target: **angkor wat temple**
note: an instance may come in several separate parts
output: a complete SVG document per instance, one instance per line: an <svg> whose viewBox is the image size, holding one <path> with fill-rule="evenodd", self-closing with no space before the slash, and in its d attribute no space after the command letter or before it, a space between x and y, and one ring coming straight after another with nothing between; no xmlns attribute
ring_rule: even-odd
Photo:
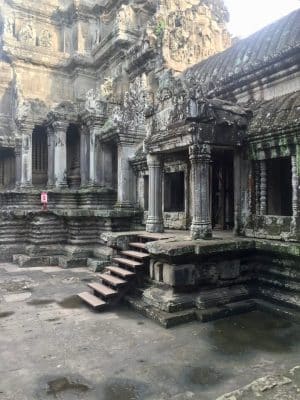
<svg viewBox="0 0 300 400"><path fill-rule="evenodd" d="M226 27L229 16L222 0L48 0L46 6L35 0L0 0L0 60L1 64L0 85L0 230L1 260L13 260L21 267L43 264L65 267L88 266L106 272L100 276L111 292L103 295L109 297L122 283L122 279L134 275L139 264L148 264L138 278L121 293L132 305L167 325L197 318L204 320L260 307L295 319L299 318L300 285L300 9L244 39L232 41ZM41 192L48 192L48 211L41 209Z"/></svg>

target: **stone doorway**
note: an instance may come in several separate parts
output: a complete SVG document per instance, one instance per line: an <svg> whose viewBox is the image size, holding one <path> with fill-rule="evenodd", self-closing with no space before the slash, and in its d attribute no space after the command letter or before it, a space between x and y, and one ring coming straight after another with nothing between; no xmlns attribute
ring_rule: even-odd
<svg viewBox="0 0 300 400"><path fill-rule="evenodd" d="M15 155L12 149L5 148L1 148L3 149L0 149L0 189L11 189L14 187L15 183Z"/></svg>
<svg viewBox="0 0 300 400"><path fill-rule="evenodd" d="M33 131L32 136L32 185L37 186L46 187L48 179L48 154L47 133L46 128L42 126L36 126Z"/></svg>
<svg viewBox="0 0 300 400"><path fill-rule="evenodd" d="M78 127L74 124L70 124L67 133L67 183L70 188L79 188L81 183L80 159L80 133Z"/></svg>
<svg viewBox="0 0 300 400"><path fill-rule="evenodd" d="M233 157L233 151L231 150L217 149L212 152L212 223L213 229L222 230L231 230L234 226L234 180Z"/></svg>

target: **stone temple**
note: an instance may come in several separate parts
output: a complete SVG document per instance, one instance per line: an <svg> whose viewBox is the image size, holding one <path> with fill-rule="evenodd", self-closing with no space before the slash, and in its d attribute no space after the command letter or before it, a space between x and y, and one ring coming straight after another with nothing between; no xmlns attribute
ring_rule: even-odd
<svg viewBox="0 0 300 400"><path fill-rule="evenodd" d="M222 0L0 0L0 189L0 229L1 261L12 260L22 267L37 265L58 265L64 268L85 266L99 270L99 281L90 285L93 292L80 295L97 309L115 304L124 296L131 305L167 326L192 319L206 320L258 308L299 320L300 308L300 8L244 40L232 40L226 26L229 16ZM41 208L41 192L48 192L47 210Z"/></svg>

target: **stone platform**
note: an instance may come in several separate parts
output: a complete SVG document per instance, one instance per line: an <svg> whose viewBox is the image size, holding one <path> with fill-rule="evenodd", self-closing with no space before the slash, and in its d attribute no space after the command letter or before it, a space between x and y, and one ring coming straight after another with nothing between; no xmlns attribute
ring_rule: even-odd
<svg viewBox="0 0 300 400"><path fill-rule="evenodd" d="M300 323L300 273L299 269L300 253L300 245L296 243L289 243L277 241L236 237L231 232L215 232L213 239L209 240L191 240L188 233L183 231L168 231L160 236L160 240L150 242L146 244L147 249L151 256L149 271L149 281L147 286L137 290L135 294L127 297L129 304L138 310L166 327L193 320L208 321L256 309L263 310L287 317ZM110 233L108 240L112 246L124 248L135 232Z"/></svg>

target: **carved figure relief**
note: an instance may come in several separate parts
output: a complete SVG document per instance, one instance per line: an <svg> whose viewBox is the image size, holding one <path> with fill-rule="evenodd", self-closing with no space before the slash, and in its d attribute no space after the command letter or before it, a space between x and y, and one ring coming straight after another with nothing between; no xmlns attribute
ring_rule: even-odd
<svg viewBox="0 0 300 400"><path fill-rule="evenodd" d="M41 34L39 38L39 45L43 47L51 47L52 45L52 33L45 29L41 32Z"/></svg>
<svg viewBox="0 0 300 400"><path fill-rule="evenodd" d="M32 25L33 24L27 24L20 29L18 36L19 41L21 41L27 44L31 45L35 45L36 43L36 34Z"/></svg>
<svg viewBox="0 0 300 400"><path fill-rule="evenodd" d="M163 48L163 54L170 68L178 71L182 71L190 65L194 64L227 47L229 43L229 37L222 24L215 21L211 9L206 6L192 7L197 1L176 1L171 4L166 0L165 9L161 15L160 21L164 21L163 36L162 42ZM168 7L173 11L167 13Z"/></svg>
<svg viewBox="0 0 300 400"><path fill-rule="evenodd" d="M5 20L4 25L4 31L9 35L14 36L15 32L15 19L12 17L10 16Z"/></svg>
<svg viewBox="0 0 300 400"><path fill-rule="evenodd" d="M119 29L123 30L128 28L132 28L134 25L135 19L135 15L134 11L130 5L122 5L116 16L116 22L119 28Z"/></svg>

